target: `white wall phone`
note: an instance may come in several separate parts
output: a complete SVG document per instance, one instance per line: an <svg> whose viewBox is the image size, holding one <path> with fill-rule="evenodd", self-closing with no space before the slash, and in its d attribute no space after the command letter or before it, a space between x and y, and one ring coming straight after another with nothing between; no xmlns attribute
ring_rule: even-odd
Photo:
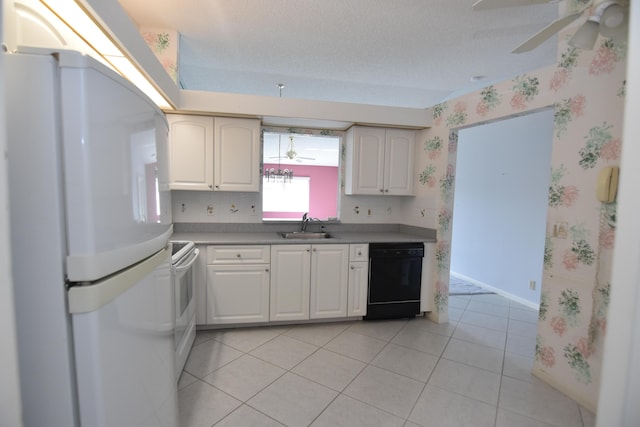
<svg viewBox="0 0 640 427"><path fill-rule="evenodd" d="M597 180L596 195L598 200L604 203L611 203L615 200L617 191L619 171L619 167L615 166L611 167L606 167L601 170Z"/></svg>

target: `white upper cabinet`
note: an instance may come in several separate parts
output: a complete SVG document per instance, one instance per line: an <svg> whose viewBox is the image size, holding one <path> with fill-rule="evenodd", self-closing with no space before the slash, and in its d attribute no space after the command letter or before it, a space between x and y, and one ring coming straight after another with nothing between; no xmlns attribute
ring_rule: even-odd
<svg viewBox="0 0 640 427"><path fill-rule="evenodd" d="M214 126L212 117L168 114L167 118L169 125L170 188L177 190L213 190L213 184Z"/></svg>
<svg viewBox="0 0 640 427"><path fill-rule="evenodd" d="M215 128L214 179L214 189L219 191L259 192L260 152L260 121L252 119L222 118L215 118L214 124Z"/></svg>
<svg viewBox="0 0 640 427"><path fill-rule="evenodd" d="M77 34L72 30L42 2L35 0L5 0L1 9L4 15L4 37L3 42L9 52L25 47L36 47L40 48L74 50L88 55L110 68L114 68Z"/></svg>
<svg viewBox="0 0 640 427"><path fill-rule="evenodd" d="M382 195L384 186L385 142L386 130L382 128L361 128L353 127L347 132L346 185L346 194L359 194Z"/></svg>
<svg viewBox="0 0 640 427"><path fill-rule="evenodd" d="M414 169L415 132L409 130L389 129L386 131L385 148L384 187L384 193L394 195L413 195Z"/></svg>
<svg viewBox="0 0 640 427"><path fill-rule="evenodd" d="M170 126L169 136L170 156L170 188L177 190L189 190L255 192L259 192L260 144L260 121L255 119L219 118L203 116L168 114L167 118Z"/></svg>
<svg viewBox="0 0 640 427"><path fill-rule="evenodd" d="M415 132L410 130L363 127L354 126L347 131L346 141L347 145L346 156L346 180L345 193L349 195L413 195L414 167Z"/></svg>

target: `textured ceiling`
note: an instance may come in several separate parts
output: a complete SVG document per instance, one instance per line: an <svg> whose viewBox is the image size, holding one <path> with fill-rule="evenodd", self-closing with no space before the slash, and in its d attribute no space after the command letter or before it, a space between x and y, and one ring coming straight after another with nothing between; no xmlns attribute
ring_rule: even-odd
<svg viewBox="0 0 640 427"><path fill-rule="evenodd" d="M139 27L176 30L181 34L179 68L181 86L185 89L273 96L279 96L278 82L286 85L282 92L283 97L419 108L429 107L452 95L458 94L538 68L555 63L557 40L555 36L535 50L522 54L510 54L511 50L558 16L558 4L547 4L480 11L472 11L472 0L121 0L121 4ZM471 82L471 76L487 76L478 82Z"/></svg>

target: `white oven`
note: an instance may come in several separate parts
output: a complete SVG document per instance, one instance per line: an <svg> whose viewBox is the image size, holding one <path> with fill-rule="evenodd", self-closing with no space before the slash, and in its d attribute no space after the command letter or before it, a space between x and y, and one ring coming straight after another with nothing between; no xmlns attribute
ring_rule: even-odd
<svg viewBox="0 0 640 427"><path fill-rule="evenodd" d="M194 299L195 291L195 262L199 254L199 249L195 248L194 243L189 241L172 241L172 279L174 288L175 302L175 318L176 379L179 379L181 373L192 346L195 339L195 303Z"/></svg>

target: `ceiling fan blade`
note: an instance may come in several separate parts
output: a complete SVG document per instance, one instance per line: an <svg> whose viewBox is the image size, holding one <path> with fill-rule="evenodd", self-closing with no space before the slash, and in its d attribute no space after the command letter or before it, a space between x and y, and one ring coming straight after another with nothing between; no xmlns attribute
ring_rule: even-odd
<svg viewBox="0 0 640 427"><path fill-rule="evenodd" d="M536 4L540 4L556 2L561 0L478 0L472 6L474 10L484 10L502 8L512 7L519 6L524 6Z"/></svg>
<svg viewBox="0 0 640 427"><path fill-rule="evenodd" d="M520 45L513 50L512 53L520 53L527 52L534 49L568 25L580 17L585 9L580 11L566 16L555 21L547 26Z"/></svg>

